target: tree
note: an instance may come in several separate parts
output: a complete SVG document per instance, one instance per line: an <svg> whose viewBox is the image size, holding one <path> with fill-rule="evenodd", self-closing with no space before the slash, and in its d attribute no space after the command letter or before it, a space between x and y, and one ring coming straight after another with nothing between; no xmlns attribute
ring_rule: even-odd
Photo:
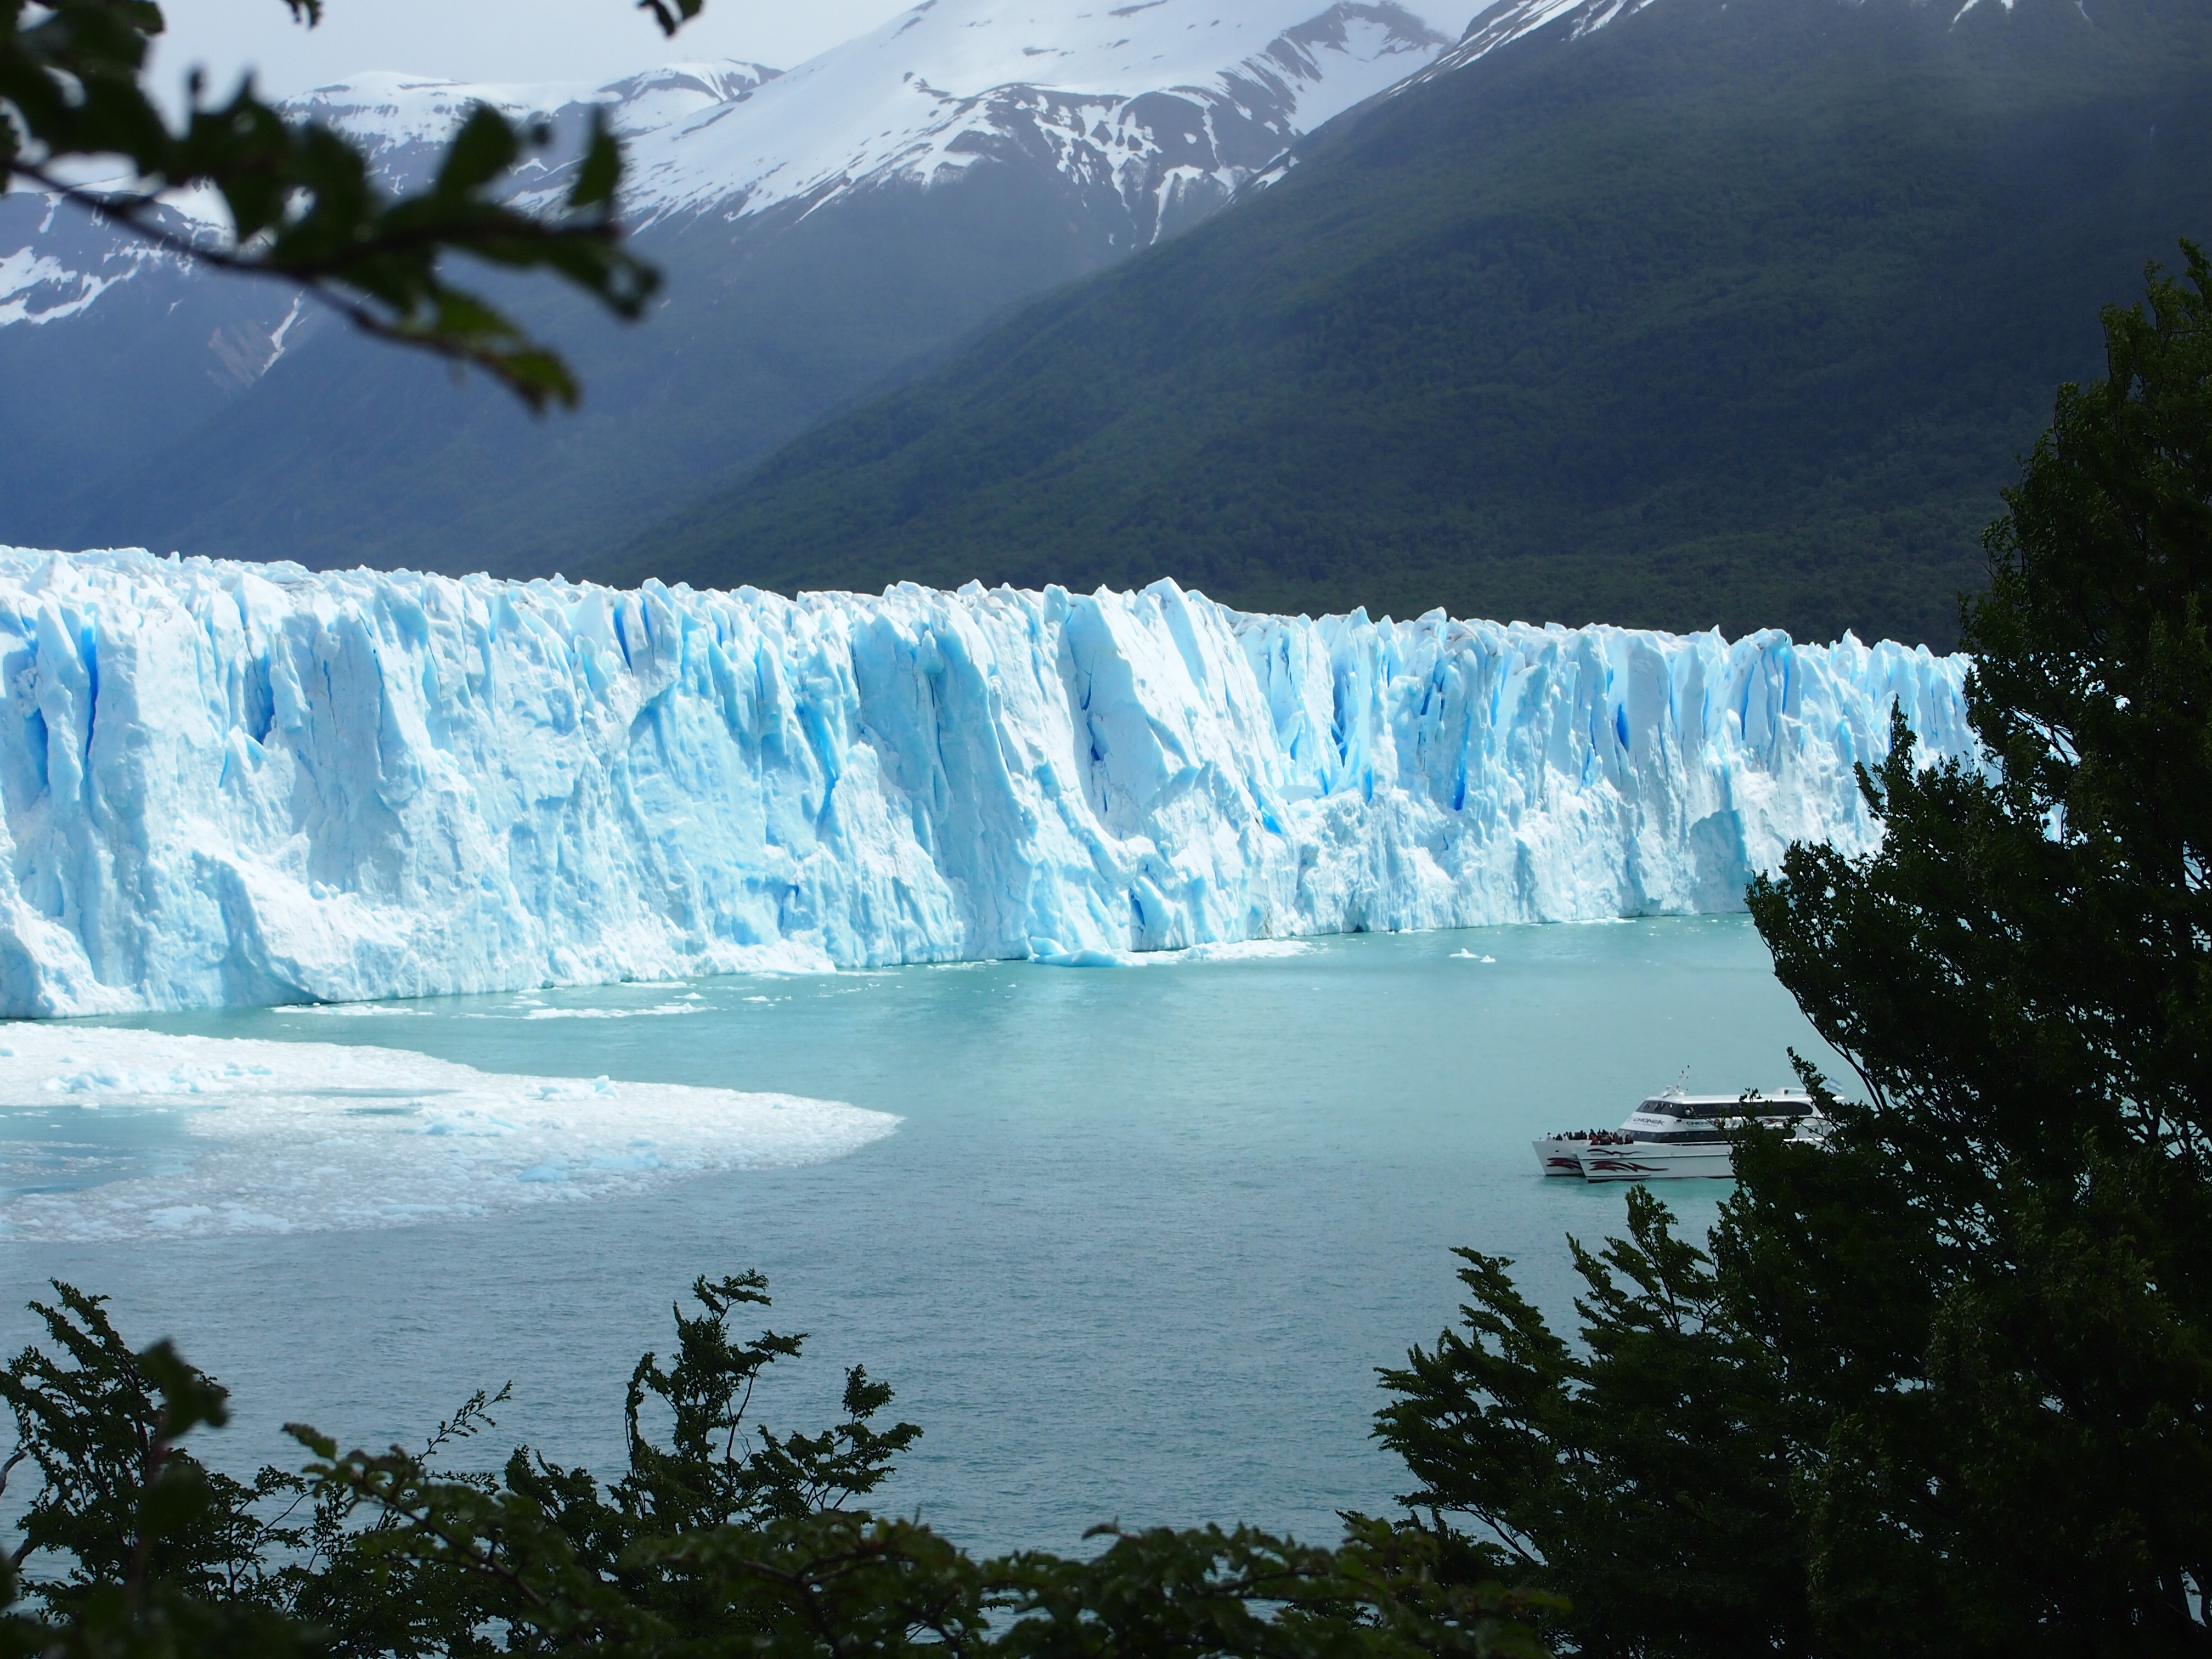
<svg viewBox="0 0 2212 1659"><path fill-rule="evenodd" d="M163 1344L134 1354L95 1297L58 1284L55 1304L33 1304L48 1334L0 1373L0 1396L15 1414L24 1459L42 1476L16 1547L0 1567L0 1607L21 1595L31 1606L0 1614L0 1656L216 1656L622 1653L625 1656L967 1655L1017 1659L1539 1659L1544 1650L1527 1620L1550 1604L1442 1571L1437 1540L1419 1530L1358 1522L1334 1552L1249 1530L1097 1531L1105 1547L1087 1561L1030 1552L978 1562L923 1526L854 1506L878 1487L919 1428L873 1424L893 1395L856 1366L848 1374L842 1419L819 1434L779 1437L748 1419L753 1386L769 1366L801 1352L799 1335L733 1336L732 1316L769 1303L764 1279L749 1274L692 1286L702 1313L678 1310L675 1358L641 1358L628 1388L629 1470L611 1485L518 1448L496 1475L445 1473L442 1455L490 1427L501 1396L475 1395L416 1452L346 1453L311 1427L291 1431L315 1460L300 1474L267 1468L249 1486L208 1470L178 1443L228 1416L224 1391Z"/></svg>
<svg viewBox="0 0 2212 1659"><path fill-rule="evenodd" d="M2187 243L2185 281L2151 272L2144 305L2106 310L2106 379L2060 389L2053 421L1985 538L1992 586L1965 611L1978 763L1922 767L1899 718L1888 758L1860 781L1886 839L1865 858L1800 844L1749 896L1782 982L1855 1073L1864 1099L1845 1105L1800 1060L1839 1123L1826 1152L1751 1133L1738 1148L1739 1182L1705 1251L1679 1241L1657 1200L1632 1194L1629 1236L1594 1254L1576 1246L1583 1343L1564 1341L1514 1290L1504 1261L1468 1253L1462 1325L1389 1372L1377 1434L1407 1456L1431 1530L1511 1562L1573 1601L1567 1642L1588 1655L2175 1655L2212 1650L2212 660L2204 612L2212 570L2212 267Z"/></svg>
<svg viewBox="0 0 2212 1659"><path fill-rule="evenodd" d="M258 95L249 76L224 102L211 105L195 71L182 124L173 125L146 91L146 55L165 21L154 0L0 0L0 189L23 180L125 225L137 234L212 267L294 283L339 310L363 331L486 369L537 410L551 399L574 404L579 388L562 361L481 296L447 280L447 258L457 252L506 269L548 270L629 319L638 317L659 282L657 271L623 250L616 198L622 163L618 144L595 116L556 210L539 216L501 202L495 189L526 153L550 149L550 129L523 129L479 105L453 137L428 187L392 198L377 190L360 149L321 124L293 122ZM177 231L160 205L166 191L209 185L221 195L233 228L224 243ZM82 164L120 157L137 176L127 190L88 189L70 175ZM636 0L668 35L700 11L704 0ZM323 0L284 0L295 22L312 27L321 19Z"/></svg>

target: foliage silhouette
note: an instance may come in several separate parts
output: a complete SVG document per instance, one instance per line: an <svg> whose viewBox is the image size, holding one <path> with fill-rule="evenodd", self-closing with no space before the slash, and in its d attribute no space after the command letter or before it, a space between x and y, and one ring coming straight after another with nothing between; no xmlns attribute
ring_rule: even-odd
<svg viewBox="0 0 2212 1659"><path fill-rule="evenodd" d="M1468 1254L1462 1324L1385 1376L1395 1397L1376 1427L1421 1483L1409 1498L1445 1546L1461 1538L1572 1601L1565 1645L1585 1655L2188 1655L2212 1650L2212 264L2187 243L2185 279L2152 273L2144 306L2106 310L2106 379L2060 390L2054 418L1986 538L1991 584L1966 615L1980 762L1923 767L1899 720L1888 760L1860 780L1886 838L1869 857L1800 844L1749 898L1783 983L1856 1073L1865 1099L1842 1104L1813 1067L1798 1063L1840 1126L1826 1152L1748 1133L1709 1252L1681 1244L1656 1199L1632 1198L1630 1237L1594 1255L1577 1247L1583 1343L1565 1342L1515 1291L1502 1259Z"/></svg>
<svg viewBox="0 0 2212 1659"><path fill-rule="evenodd" d="M920 1523L857 1509L921 1432L913 1424L875 1426L892 1393L856 1367L847 1375L843 1419L817 1435L778 1436L750 1419L752 1389L768 1366L800 1354L799 1335L732 1336L731 1316L769 1303L764 1279L754 1273L693 1285L699 1313L677 1309L674 1362L643 1356L627 1390L629 1469L610 1485L519 1447L497 1474L453 1474L436 1467L442 1452L492 1426L496 1399L477 1394L416 1453L347 1451L312 1427L291 1428L313 1459L299 1474L268 1468L249 1486L210 1471L177 1443L186 1432L225 1420L225 1393L164 1344L133 1354L94 1297L58 1284L56 1303L35 1304L49 1340L19 1355L0 1384L42 1483L0 1589L26 1604L0 1617L0 1655L118 1656L583 1654L686 1656L995 1655L1025 1659L1253 1656L1253 1659L1536 1659L1545 1651L1531 1622L1553 1604L1442 1571L1436 1540L1420 1529L1355 1521L1338 1550L1312 1549L1249 1528L1095 1532L1105 1547L1087 1561L1033 1552L977 1561ZM665 1432L652 1432L654 1403L665 1407Z"/></svg>

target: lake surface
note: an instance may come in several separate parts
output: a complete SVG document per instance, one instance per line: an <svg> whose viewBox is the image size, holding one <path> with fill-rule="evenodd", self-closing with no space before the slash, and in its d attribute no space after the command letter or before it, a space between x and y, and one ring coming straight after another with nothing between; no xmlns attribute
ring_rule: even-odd
<svg viewBox="0 0 2212 1659"><path fill-rule="evenodd" d="M1723 917L1319 939L1271 954L1085 971L1007 963L383 1004L390 1018L307 1008L70 1022L70 1060L91 1076L127 1030L409 1051L494 1073L777 1092L897 1115L898 1124L799 1139L790 1158L684 1176L675 1129L638 1166L558 1146L522 1175L475 1164L476 1213L349 1202L368 1182L337 1136L310 1170L275 1127L217 1156L180 1097L82 1110L49 1082L0 1091L0 1343L13 1352L33 1330L21 1304L52 1276L107 1294L134 1344L166 1334L234 1389L234 1423L202 1449L230 1468L289 1455L278 1425L305 1419L349 1443L414 1443L473 1389L513 1381L515 1400L470 1462L491 1462L516 1438L611 1474L619 1455L623 1385L639 1352L668 1346L670 1306L695 1277L758 1267L773 1279L775 1328L811 1332L808 1353L759 1402L775 1428L819 1427L854 1362L899 1389L895 1411L927 1431L878 1504L921 1515L969 1546L1076 1547L1086 1525L1247 1522L1333 1542L1340 1509L1388 1507L1404 1472L1368 1440L1375 1375L1454 1316L1453 1245L1504 1254L1556 1317L1572 1294L1562 1237L1618 1231L1624 1189L1541 1179L1527 1142L1545 1129L1609 1124L1686 1066L1699 1090L1785 1085L1789 1047L1833 1063L1779 986L1747 919ZM413 1139L379 1141L374 1180L411 1193L422 1173L391 1159L441 1150L436 1124ZM1701 1231L1724 1183L1676 1182L1663 1190ZM250 1189L234 1229L196 1237L225 1182ZM179 1200L93 1224L103 1194L167 1191ZM362 1099L378 1096L379 1055L358 1054ZM0 1030L0 1040L51 1042L55 1027ZM560 1201L504 1204L528 1180ZM363 1122L405 1109L350 1103Z"/></svg>

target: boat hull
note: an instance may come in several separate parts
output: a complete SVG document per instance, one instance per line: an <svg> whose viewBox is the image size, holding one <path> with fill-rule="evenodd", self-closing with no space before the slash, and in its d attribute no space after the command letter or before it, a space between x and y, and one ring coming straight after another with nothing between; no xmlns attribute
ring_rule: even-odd
<svg viewBox="0 0 2212 1659"><path fill-rule="evenodd" d="M1641 1142L1581 1148L1577 1156L1579 1171L1586 1181L1644 1181L1680 1178L1733 1178L1733 1148L1727 1141L1681 1144Z"/></svg>
<svg viewBox="0 0 2212 1659"><path fill-rule="evenodd" d="M1547 1137L1534 1140L1532 1144L1542 1173L1548 1177L1582 1178L1583 1174L1579 1155L1588 1143L1583 1140L1564 1137Z"/></svg>

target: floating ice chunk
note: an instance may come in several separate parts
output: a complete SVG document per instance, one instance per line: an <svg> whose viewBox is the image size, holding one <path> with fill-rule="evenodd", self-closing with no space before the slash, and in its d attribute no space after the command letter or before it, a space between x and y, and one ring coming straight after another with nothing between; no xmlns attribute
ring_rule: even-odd
<svg viewBox="0 0 2212 1659"><path fill-rule="evenodd" d="M1032 960L1036 965L1060 968L1120 968L1135 965L1138 958L1127 952L1090 947L1071 949L1062 948L1055 939L1031 940Z"/></svg>
<svg viewBox="0 0 2212 1659"><path fill-rule="evenodd" d="M1138 593L892 589L879 596L641 590L95 554L0 553L0 1015L43 1016L238 1004L337 1003L732 973L802 973L963 958L1090 961L1296 936L1741 909L1746 882L1798 839L1863 852L1878 842L1853 772L1884 757L1895 704L1931 758L1972 755L1960 659L1895 646L1468 622L1247 616L1163 581Z"/></svg>
<svg viewBox="0 0 2212 1659"><path fill-rule="evenodd" d="M837 1103L789 1097L597 1079L534 1078L490 1073L417 1054L380 1048L179 1036L138 1030L70 1031L74 1044L99 1052L64 1071L58 1030L28 1027L0 1060L0 1109L64 1096L82 1109L175 1110L188 1168L152 1175L79 1167L72 1190L24 1190L0 1205L0 1239L91 1240L398 1224L422 1217L480 1214L539 1201L602 1196L691 1173L812 1163L844 1155L893 1130L896 1118ZM57 1077L82 1085L71 1093L48 1088ZM11 1182L0 1150L0 1189Z"/></svg>
<svg viewBox="0 0 2212 1659"><path fill-rule="evenodd" d="M210 1206L204 1205L177 1205L155 1207L144 1212L143 1220L147 1230L156 1232L173 1232L200 1230L197 1224L213 1219L216 1212Z"/></svg>
<svg viewBox="0 0 2212 1659"><path fill-rule="evenodd" d="M311 1003L281 1006L276 1012L306 1013L344 1017L381 1016L426 1016L428 1011L381 1003Z"/></svg>
<svg viewBox="0 0 2212 1659"><path fill-rule="evenodd" d="M98 1065L84 1071L61 1073L46 1079L40 1087L52 1092L128 1096L199 1095L228 1093L240 1082L270 1076L270 1067L233 1061L215 1066L180 1065L166 1073L134 1072L116 1065ZM63 1063L75 1063L75 1056L63 1056Z"/></svg>
<svg viewBox="0 0 2212 1659"><path fill-rule="evenodd" d="M601 1007L563 1008L540 1006L531 1009L525 1018L534 1020L561 1018L624 1018L644 1016L675 1016L696 1014L705 1011L700 1003L690 1000L681 1000L645 1008L623 1010Z"/></svg>
<svg viewBox="0 0 2212 1659"><path fill-rule="evenodd" d="M1144 962L1172 963L1181 961L1245 961L1280 959L1310 954L1315 948L1312 945L1298 940L1269 939L1249 940L1196 945L1182 951L1147 956L1138 959Z"/></svg>

